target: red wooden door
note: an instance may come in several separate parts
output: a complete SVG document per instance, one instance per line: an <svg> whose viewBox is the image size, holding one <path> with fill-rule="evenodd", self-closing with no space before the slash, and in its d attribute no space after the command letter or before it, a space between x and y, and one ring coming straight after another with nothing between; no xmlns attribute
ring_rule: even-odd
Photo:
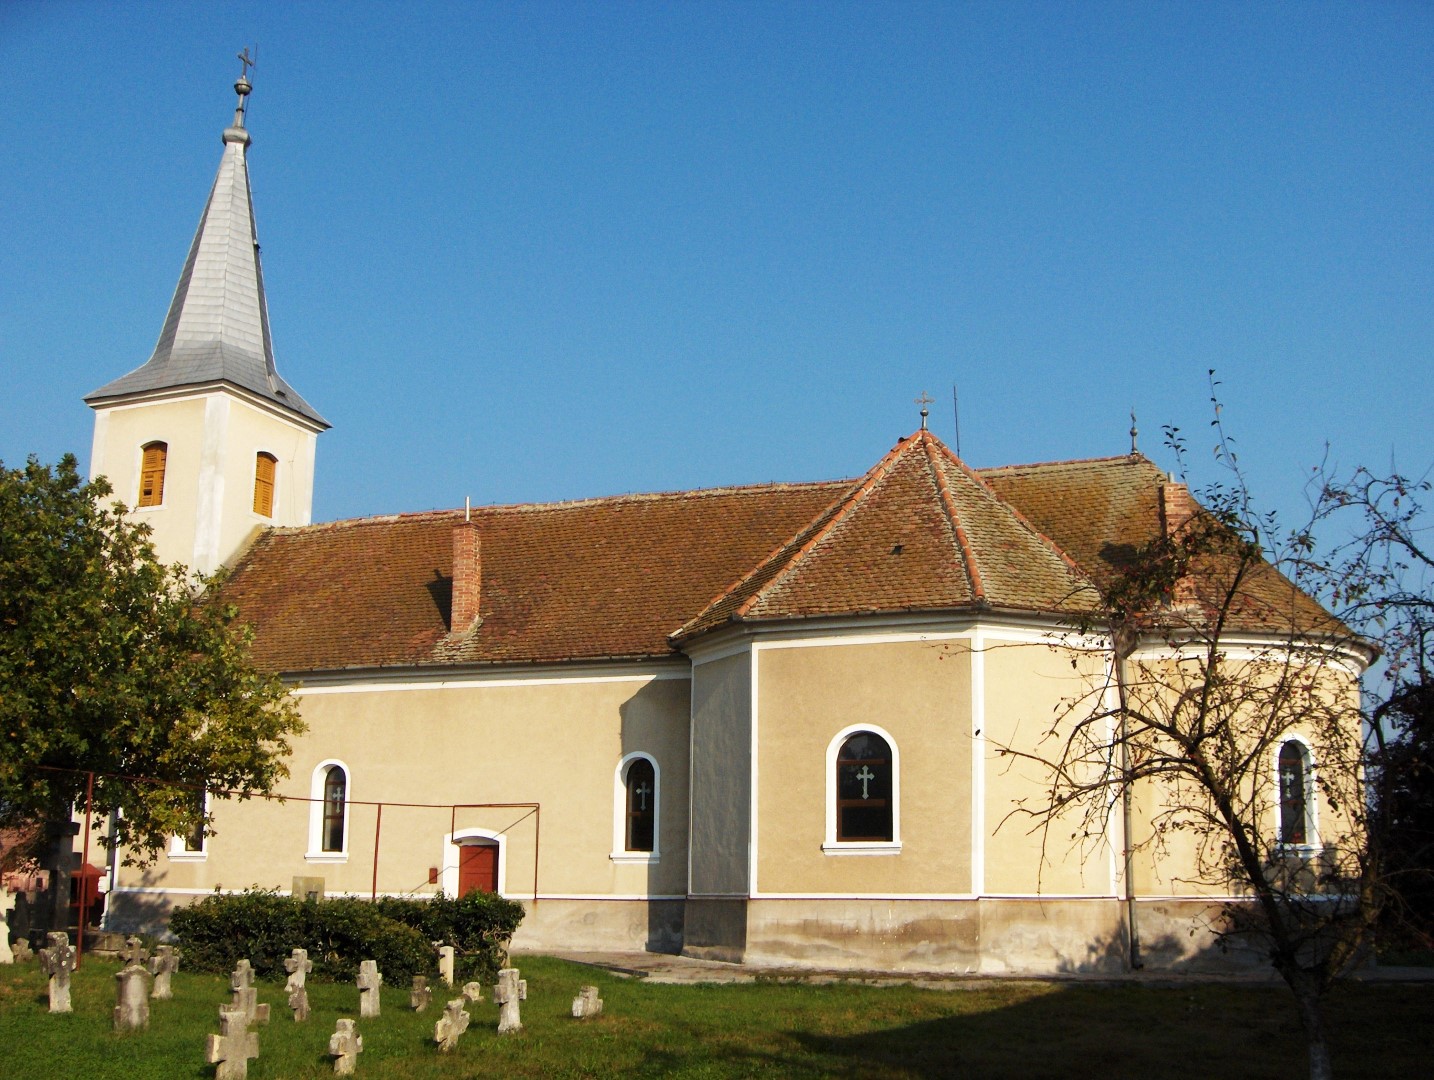
<svg viewBox="0 0 1434 1080"><path fill-rule="evenodd" d="M496 892L498 885L498 847L492 844L465 844L460 847L458 894L462 896L475 889L485 892Z"/></svg>

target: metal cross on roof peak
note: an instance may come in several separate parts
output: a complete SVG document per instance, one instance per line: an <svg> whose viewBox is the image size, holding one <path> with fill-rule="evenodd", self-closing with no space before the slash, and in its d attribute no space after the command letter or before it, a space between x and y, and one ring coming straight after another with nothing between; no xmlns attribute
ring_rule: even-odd
<svg viewBox="0 0 1434 1080"><path fill-rule="evenodd" d="M256 67L257 63L257 44L255 47L255 55L252 59L249 55L249 48L246 46L241 53L237 54L237 58L241 60L241 79L247 80L248 73L250 68Z"/></svg>
<svg viewBox="0 0 1434 1080"><path fill-rule="evenodd" d="M923 390L918 398L914 399L914 402L921 406L920 412L921 420L921 430L927 430L927 419L929 416L929 410L927 406L935 401Z"/></svg>

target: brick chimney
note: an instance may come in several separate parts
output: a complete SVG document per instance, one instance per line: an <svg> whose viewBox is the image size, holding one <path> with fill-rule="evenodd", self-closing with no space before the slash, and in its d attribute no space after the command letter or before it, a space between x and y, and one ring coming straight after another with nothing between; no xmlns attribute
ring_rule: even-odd
<svg viewBox="0 0 1434 1080"><path fill-rule="evenodd" d="M479 531L476 523L466 519L455 525L453 534L452 591L450 633L460 634L468 632L478 622L481 582L481 561Z"/></svg>
<svg viewBox="0 0 1434 1080"><path fill-rule="evenodd" d="M1184 483L1166 482L1160 485L1160 509L1164 535L1173 538L1178 534L1196 513L1198 506Z"/></svg>

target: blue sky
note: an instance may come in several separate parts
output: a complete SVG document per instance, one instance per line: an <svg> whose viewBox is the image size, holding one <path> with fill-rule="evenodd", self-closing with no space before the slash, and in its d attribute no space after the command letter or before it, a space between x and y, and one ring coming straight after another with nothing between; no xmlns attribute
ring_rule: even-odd
<svg viewBox="0 0 1434 1080"><path fill-rule="evenodd" d="M0 460L88 454L92 420L82 395L148 359L219 159L241 47L257 43L249 159L279 371L335 425L319 442L316 520L447 506L858 475L917 424L916 394L934 396L932 427L953 446L952 383L959 387L962 455L975 466L1124 453L1134 406L1144 451L1169 468L1159 429L1176 424L1190 437L1193 482L1213 479L1207 370L1217 369L1227 417L1260 500L1296 515L1303 475L1323 457L1421 473L1434 463L1434 7L1426 4L730 4L93 4L9 0L0 7L0 63L7 75L0 117L0 208L9 254L0 264Z"/></svg>

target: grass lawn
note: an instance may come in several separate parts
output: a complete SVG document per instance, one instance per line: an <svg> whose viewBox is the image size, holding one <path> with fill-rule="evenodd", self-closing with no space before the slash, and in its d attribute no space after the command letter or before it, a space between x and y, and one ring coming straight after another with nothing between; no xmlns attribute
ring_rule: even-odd
<svg viewBox="0 0 1434 1080"><path fill-rule="evenodd" d="M1195 985L1174 989L993 982L962 990L786 984L695 986L648 985L547 958L523 957L520 966L529 986L522 1034L497 1038L497 1007L488 1000L470 1007L473 1022L454 1053L440 1056L431 1038L444 993L421 1015L410 1011L406 987L384 987L382 1016L357 1023L364 1042L357 1075L378 1078L661 1076L698 1077L779 1076L1037 1078L1300 1077L1305 1071L1303 1044L1287 991L1276 987ZM118 1035L111 1030L116 963L87 958L74 983L74 1015L49 1016L44 976L35 964L0 967L0 1077L76 1077L84 1080L211 1077L214 1069L203 1062L205 1035L218 1031L217 1008L228 999L228 979L182 971L173 978L175 1001L154 1002L147 1032ZM1340 1077L1422 1077L1434 1070L1434 986L1397 984L1347 986L1331 1002L1336 1072ZM249 1066L254 1079L332 1076L326 1045L339 1017L357 1018L358 992L354 987L310 982L311 1020L293 1023L280 983L262 984L259 997L272 1006L273 1021L258 1028L261 1056ZM571 1001L582 984L597 984L605 1001L605 1015L582 1023L569 1017Z"/></svg>

